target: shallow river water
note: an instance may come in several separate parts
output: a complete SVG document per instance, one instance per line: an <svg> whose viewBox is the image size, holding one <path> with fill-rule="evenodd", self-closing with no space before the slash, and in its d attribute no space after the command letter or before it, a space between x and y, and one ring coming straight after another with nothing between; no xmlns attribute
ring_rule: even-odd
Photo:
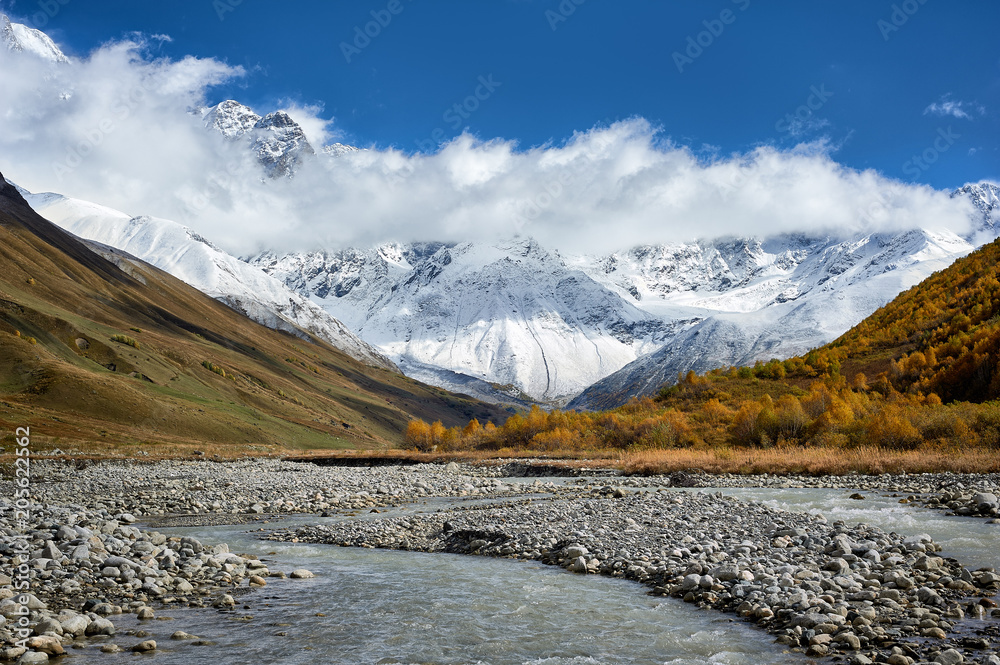
<svg viewBox="0 0 1000 665"><path fill-rule="evenodd" d="M236 613L210 610L158 610L157 615L173 619L147 622L142 626L159 645L158 652L141 660L163 664L328 663L538 664L776 664L809 662L803 655L785 652L766 634L730 616L694 608L676 599L647 596L646 588L636 583L594 576L582 576L537 563L443 554L428 554L261 541L244 526L161 529L169 534L194 536L206 542L228 542L233 551L257 554L275 571L306 567L318 575L312 580L269 580L269 587L239 599ZM829 520L865 521L902 534L928 533L947 547L945 553L973 566L1000 564L1000 528L977 520L950 517L869 493L865 501L852 501L844 490L725 489L721 491L789 510L822 512ZM72 662L135 663L134 654L108 655L77 651ZM168 639L178 629L215 642L215 646L200 646ZM126 648L141 638L120 633L113 641ZM134 617L121 617L116 623L122 631L137 626ZM276 526L316 522L317 518L280 520ZM435 503L405 508L403 512L438 508Z"/></svg>
<svg viewBox="0 0 1000 665"><path fill-rule="evenodd" d="M791 511L822 513L829 521L842 520L848 523L868 523L887 531L905 535L928 534L945 549L938 555L954 557L971 569L988 566L1000 568L1000 524L986 524L984 519L953 516L911 504L899 504L900 498L869 491L860 492L866 498L862 500L849 499L855 491L823 489L728 488L716 490L733 496L762 502L771 507Z"/></svg>

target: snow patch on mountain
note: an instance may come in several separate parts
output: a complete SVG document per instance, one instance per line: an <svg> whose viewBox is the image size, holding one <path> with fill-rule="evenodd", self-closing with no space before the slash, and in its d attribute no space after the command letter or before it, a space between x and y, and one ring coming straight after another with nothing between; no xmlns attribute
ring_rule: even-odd
<svg viewBox="0 0 1000 665"><path fill-rule="evenodd" d="M36 212L75 235L121 250L167 272L265 326L303 337L305 331L328 342L359 361L393 370L398 369L384 355L359 338L339 321L308 300L297 295L276 279L228 254L191 229L172 221L144 216L135 217L104 206L51 193L32 194L21 191Z"/></svg>
<svg viewBox="0 0 1000 665"><path fill-rule="evenodd" d="M338 142L324 146L321 150L321 153L327 156L334 157L339 157L363 151L360 148Z"/></svg>
<svg viewBox="0 0 1000 665"><path fill-rule="evenodd" d="M253 126L251 148L264 166L269 176L273 178L292 176L305 155L315 154L314 150L307 140L304 131L288 114L282 111L275 111L262 118Z"/></svg>

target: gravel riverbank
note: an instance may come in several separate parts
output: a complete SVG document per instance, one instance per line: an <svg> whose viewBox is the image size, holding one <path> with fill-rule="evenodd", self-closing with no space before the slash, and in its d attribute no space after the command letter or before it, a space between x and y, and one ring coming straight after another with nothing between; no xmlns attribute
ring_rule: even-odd
<svg viewBox="0 0 1000 665"><path fill-rule="evenodd" d="M45 662L49 656L61 656L67 648L92 646L116 653L114 616L132 613L145 622L156 618L154 606L232 607L244 581L251 586L265 586L269 570L263 562L230 552L226 544L207 545L188 537L172 537L131 525L136 517L127 513L112 515L104 511L96 512L77 504L65 506L33 505L24 524L14 521L8 509L0 523L3 544L0 555L0 625L0 661L17 659L21 662ZM136 632L129 647L137 651L155 651L156 644Z"/></svg>
<svg viewBox="0 0 1000 665"><path fill-rule="evenodd" d="M197 524L243 524L274 515L352 515L429 498L474 498L435 514L350 521L275 533L272 538L350 545L534 559L584 573L597 573L641 581L657 593L740 615L773 632L782 644L817 656L842 654L849 662L979 662L998 665L995 621L983 636L954 630L962 616L989 616L1000 579L993 571L965 571L958 562L935 556L936 546L928 537L902 538L871 527L854 527L698 491L637 491L638 487L717 486L832 486L864 491L900 492L901 500L925 503L953 512L996 519L997 476L851 476L840 478L711 476L695 473L633 479L604 473L598 478L567 478L562 483L509 481L508 474L527 475L523 461L501 466L429 465L364 468L327 467L273 460L68 464L47 460L32 464L30 519L24 528L13 519L11 481L0 483L0 659L40 662L69 648L114 650L114 616L127 611L150 619L165 608L180 606L230 608L245 602L241 595L272 580L266 563L230 552L228 546L169 536L169 528ZM25 653L14 645L22 614L34 635ZM129 636L124 648L154 649L139 631ZM22 571L30 578L30 598L21 598L16 583Z"/></svg>
<svg viewBox="0 0 1000 665"><path fill-rule="evenodd" d="M844 655L852 663L979 662L997 664L993 636L958 636L953 625L968 614L981 617L990 612L1000 579L993 571L967 571L958 562L933 555L939 549L928 536L901 537L864 525L851 527L816 516L778 511L722 495L693 492L635 492L609 486L582 489L578 496L506 502L445 510L436 514L309 527L271 534L271 539L434 552L446 552L538 560L584 574L602 574L634 580L650 586L653 592L745 617L775 634L779 643L804 650L809 656Z"/></svg>
<svg viewBox="0 0 1000 665"><path fill-rule="evenodd" d="M901 494L901 503L916 503L951 514L995 520L1000 516L1000 474L965 474L931 473L904 475L883 474L879 475L848 474L843 476L762 475L711 474L692 472L662 476L621 478L615 482L627 486L668 486L725 488L732 487L811 488L850 489L872 492L878 491ZM587 483L585 479L577 483Z"/></svg>
<svg viewBox="0 0 1000 665"><path fill-rule="evenodd" d="M271 460L254 460L228 463L176 461L151 464L120 462L75 465L42 459L33 463L28 518L22 522L11 500L17 488L10 480L0 481L0 661L43 662L73 649L98 649L113 653L125 647L148 652L157 646L140 631L116 638L115 617L127 612L152 621L160 608L183 607L229 609L243 603L245 593L266 585L270 577L286 577L285 571L270 571L264 562L230 552L227 543L203 544L192 538L173 537L134 524L145 523L159 529L197 525L251 524L268 516L343 513L376 510L426 497L505 497L523 491L486 474L464 475L457 466L329 468ZM176 638L198 646L198 638L182 633ZM532 488L533 493L564 490L544 485ZM309 571L291 571L289 578L308 577Z"/></svg>

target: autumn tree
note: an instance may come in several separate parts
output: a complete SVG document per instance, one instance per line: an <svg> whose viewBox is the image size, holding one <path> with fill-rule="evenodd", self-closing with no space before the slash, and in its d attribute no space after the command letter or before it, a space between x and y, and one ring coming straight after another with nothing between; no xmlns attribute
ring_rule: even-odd
<svg viewBox="0 0 1000 665"><path fill-rule="evenodd" d="M415 447L419 450L429 450L432 445L431 425L420 419L416 419L409 422L407 428L405 438L407 444Z"/></svg>

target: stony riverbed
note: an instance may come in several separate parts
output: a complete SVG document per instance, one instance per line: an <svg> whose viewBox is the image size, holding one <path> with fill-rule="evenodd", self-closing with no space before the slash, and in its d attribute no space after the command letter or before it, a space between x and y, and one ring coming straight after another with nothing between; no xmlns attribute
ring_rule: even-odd
<svg viewBox="0 0 1000 665"><path fill-rule="evenodd" d="M688 473L681 472L663 476L621 478L615 482L627 487L659 486L664 487L711 487L832 488L857 489L869 492L877 491L901 494L900 503L916 503L954 515L978 517L1000 521L1000 474L961 474L931 473L904 475L881 474L875 475L848 474L844 476L762 475L710 474L696 472ZM586 484L587 479L577 481Z"/></svg>
<svg viewBox="0 0 1000 665"><path fill-rule="evenodd" d="M348 515L382 510L419 499L470 497L478 501L433 514L346 521L270 534L271 538L349 545L533 559L579 572L622 577L646 584L652 592L738 615L772 632L780 643L816 656L839 655L853 663L978 662L998 665L996 621L981 636L955 630L963 616L991 616L1000 576L990 570L966 570L959 562L934 556L939 548L927 537L904 538L869 527L827 523L822 517L776 510L713 493L670 489L679 486L807 486L819 482L866 492L899 492L900 500L996 520L997 476L852 476L836 479L718 476L691 474L644 478L573 478L560 483L508 479L509 474L525 475L523 461L504 466L424 465L404 467L340 468L267 460L227 463L178 461L146 464L115 462L79 466L47 461L33 465L32 506L27 529L18 529L6 499L14 491L10 481L0 482L0 659L40 662L71 647L149 650L157 647L139 631L115 639L114 616L128 611L147 621L171 606L230 608L244 602L242 595L270 583L293 584L255 558L229 552L229 547L156 532L188 524L250 523L280 514ZM22 601L13 589L17 540L28 542L27 568L32 582L26 617L34 635L27 651L13 645Z"/></svg>
<svg viewBox="0 0 1000 665"><path fill-rule="evenodd" d="M994 648L991 640L973 641L949 635L954 623L969 613L983 617L995 605L990 599L1000 586L1000 576L990 571L969 571L954 561L935 556L936 546L927 536L902 537L870 527L828 523L822 517L781 512L721 495L692 492L634 492L608 486L581 491L579 496L483 505L431 515L308 527L270 537L357 547L375 547L533 559L565 567L574 572L610 575L642 582L658 593L744 617L775 633L780 643L804 648L808 655L846 654L855 662L955 662L983 656ZM931 638L924 641L908 641L907 637Z"/></svg>

